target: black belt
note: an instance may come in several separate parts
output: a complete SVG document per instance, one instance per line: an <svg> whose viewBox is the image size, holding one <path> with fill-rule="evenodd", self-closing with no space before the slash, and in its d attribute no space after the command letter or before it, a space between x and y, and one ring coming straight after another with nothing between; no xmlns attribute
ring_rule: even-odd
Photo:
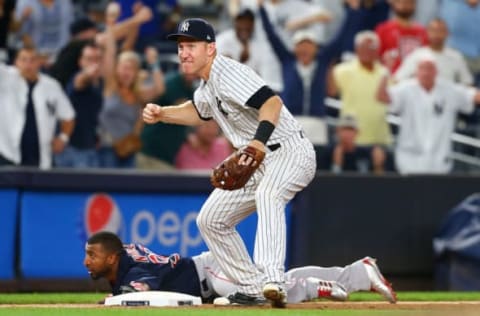
<svg viewBox="0 0 480 316"><path fill-rule="evenodd" d="M267 145L267 146L272 152L280 148L281 146L280 142L275 144ZM304 139L302 138L306 137L304 136L304 132L302 131L298 131L299 133L300 138Z"/></svg>

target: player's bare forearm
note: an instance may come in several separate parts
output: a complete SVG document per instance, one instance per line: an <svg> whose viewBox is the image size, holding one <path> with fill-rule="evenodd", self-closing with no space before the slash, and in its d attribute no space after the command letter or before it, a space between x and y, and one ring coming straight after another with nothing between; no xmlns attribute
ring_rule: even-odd
<svg viewBox="0 0 480 316"><path fill-rule="evenodd" d="M192 102L188 100L188 102L178 105L164 107L165 113L164 111L164 116L163 121L167 123L183 125L187 125L194 126L202 124L203 120L199 116Z"/></svg>
<svg viewBox="0 0 480 316"><path fill-rule="evenodd" d="M171 106L160 106L156 104L151 103L147 104L143 111L143 119L145 123L153 124L159 122L182 125L186 125L193 126L200 125L203 121L200 117L193 104L192 101L188 101L182 104Z"/></svg>
<svg viewBox="0 0 480 316"><path fill-rule="evenodd" d="M276 126L278 122L283 104L281 100L278 96L274 96L270 98L260 107L259 112L258 121L260 122L264 120L270 121L270 122Z"/></svg>

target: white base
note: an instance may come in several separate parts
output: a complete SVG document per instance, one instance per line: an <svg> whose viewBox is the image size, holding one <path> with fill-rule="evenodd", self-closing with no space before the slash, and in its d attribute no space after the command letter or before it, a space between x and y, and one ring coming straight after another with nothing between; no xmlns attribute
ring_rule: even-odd
<svg viewBox="0 0 480 316"><path fill-rule="evenodd" d="M201 305L201 298L181 293L164 291L147 291L143 292L136 292L118 295L106 298L105 303L106 306L155 306L159 307L166 306L176 307L177 306L184 306Z"/></svg>

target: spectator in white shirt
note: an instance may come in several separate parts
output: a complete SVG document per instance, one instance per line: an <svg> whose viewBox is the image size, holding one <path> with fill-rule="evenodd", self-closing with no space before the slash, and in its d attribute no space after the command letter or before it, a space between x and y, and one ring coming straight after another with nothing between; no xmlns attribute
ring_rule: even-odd
<svg viewBox="0 0 480 316"><path fill-rule="evenodd" d="M278 60L266 38L265 32L261 23L255 23L258 15L257 1L242 0L231 1L230 4L235 3L230 8L233 24L233 28L226 29L216 36L217 49L219 53L230 57L238 61L242 60L241 55L247 57L244 62L259 74L274 91L281 92L283 88L283 84L281 76L281 67Z"/></svg>
<svg viewBox="0 0 480 316"><path fill-rule="evenodd" d="M386 84L386 78L381 83L378 95L379 100L390 104L390 110L400 115L400 129L395 150L395 162L397 170L402 174L429 173L447 173L452 169L451 148L451 136L454 130L455 122L458 112L469 113L474 110L474 105L480 103L480 90L451 82L438 77L435 57L426 55L419 60L415 77L401 82L387 89Z"/></svg>
<svg viewBox="0 0 480 316"><path fill-rule="evenodd" d="M415 50L405 58L400 66L394 74L394 79L398 81L406 79L415 76L417 62L427 53L433 55L438 66L438 75L447 80L460 83L467 85L472 85L473 81L473 77L469 70L463 55L459 51L445 45L448 37L448 28L445 22L439 18L434 18L428 25L427 29L429 44L428 46L420 47Z"/></svg>
<svg viewBox="0 0 480 316"><path fill-rule="evenodd" d="M40 58L36 50L32 48L21 48L17 54L15 61L15 67L8 67L0 64L0 95L0 107L4 111L0 117L0 164L7 165L19 165L40 167L46 169L51 167L53 154L62 152L73 130L75 113L71 104L59 83L52 78L39 72L41 63ZM57 125L61 127L57 134Z"/></svg>

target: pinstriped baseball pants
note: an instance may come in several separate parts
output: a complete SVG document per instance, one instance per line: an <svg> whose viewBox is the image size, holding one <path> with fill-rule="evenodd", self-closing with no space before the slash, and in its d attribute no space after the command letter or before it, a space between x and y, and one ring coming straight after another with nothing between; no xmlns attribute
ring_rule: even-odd
<svg viewBox="0 0 480 316"><path fill-rule="evenodd" d="M271 282L285 283L284 266L286 254L286 232L285 209L287 203L300 191L310 183L314 176L316 168L315 152L309 140L296 134L280 144L280 148L272 152L268 152L262 166L257 171L244 188L233 191L215 189L202 207L197 219L197 224L202 236L211 252L228 278L237 284L239 291L247 295L259 296L264 283ZM257 209L258 219L253 263L240 236L234 226Z"/></svg>

